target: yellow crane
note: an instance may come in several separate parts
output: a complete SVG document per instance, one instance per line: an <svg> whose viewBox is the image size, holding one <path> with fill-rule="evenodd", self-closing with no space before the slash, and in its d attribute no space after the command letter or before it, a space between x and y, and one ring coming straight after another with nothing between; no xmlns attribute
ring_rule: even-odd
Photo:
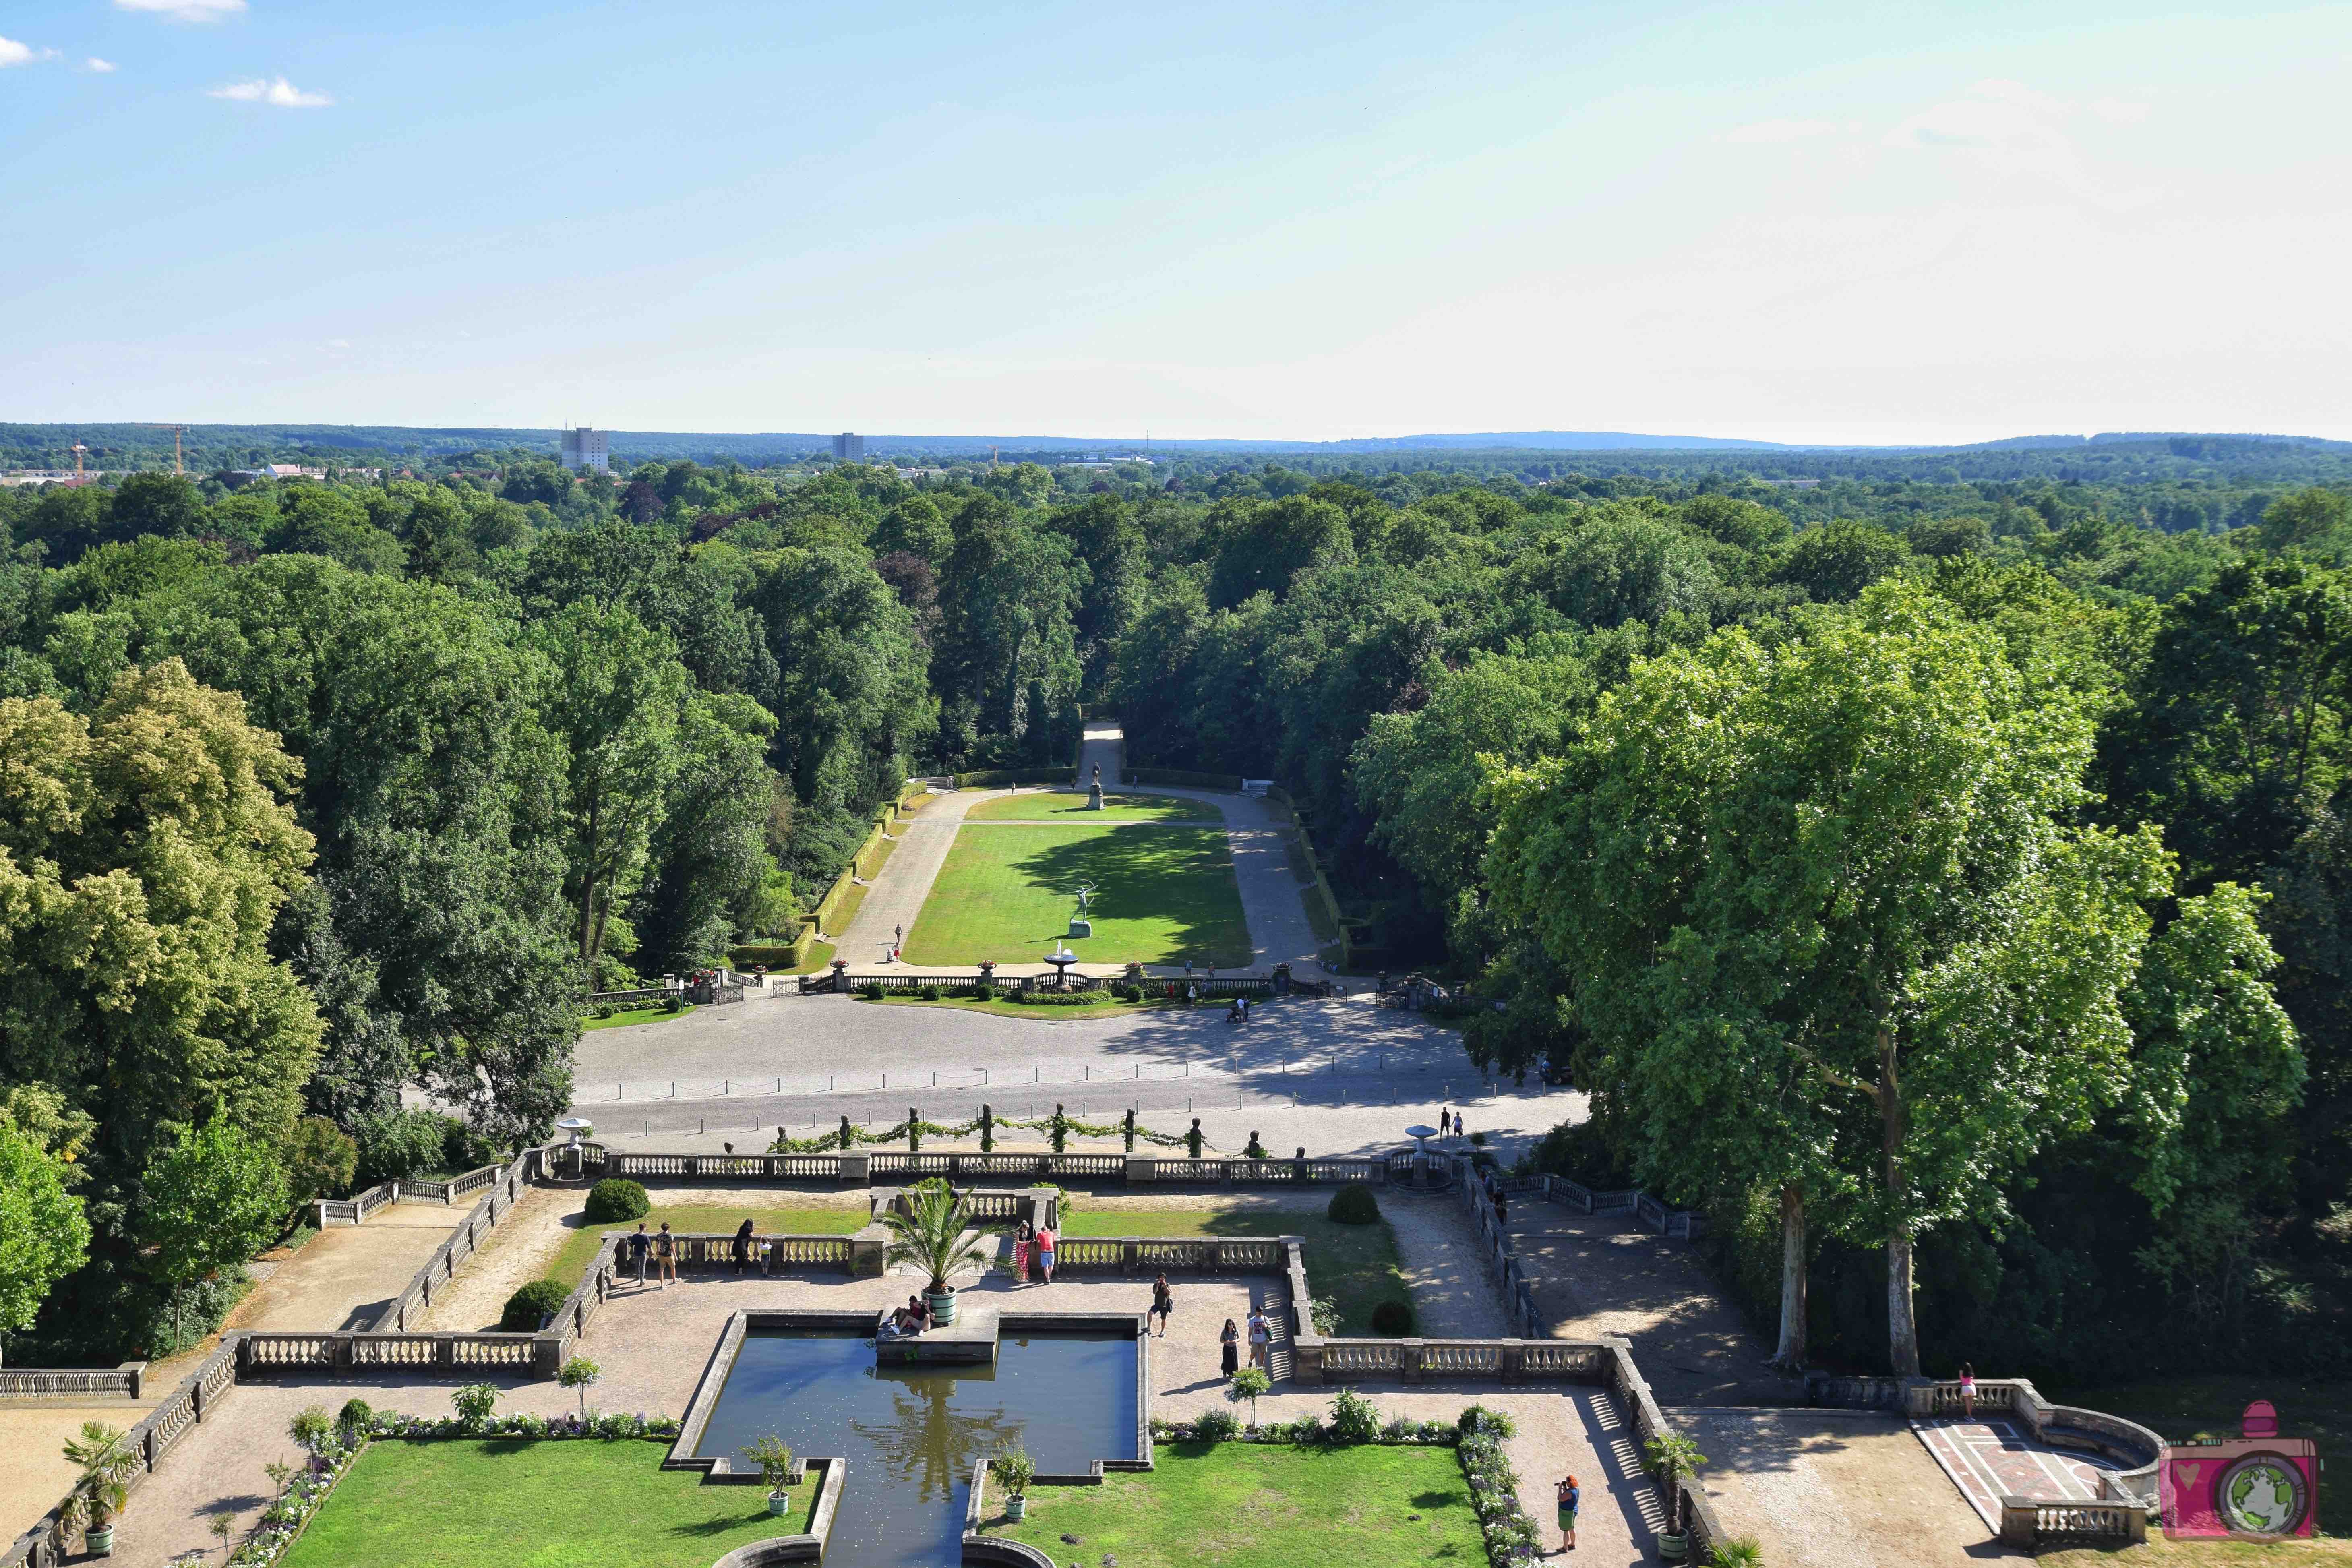
<svg viewBox="0 0 2352 1568"><path fill-rule="evenodd" d="M81 443L76 442L72 447L75 461L75 473L74 483L78 487L84 483L83 458L89 448Z"/></svg>
<svg viewBox="0 0 2352 1568"><path fill-rule="evenodd" d="M174 433L174 476L184 476L182 442L184 426L178 424L142 422L141 427L156 428L171 428Z"/></svg>

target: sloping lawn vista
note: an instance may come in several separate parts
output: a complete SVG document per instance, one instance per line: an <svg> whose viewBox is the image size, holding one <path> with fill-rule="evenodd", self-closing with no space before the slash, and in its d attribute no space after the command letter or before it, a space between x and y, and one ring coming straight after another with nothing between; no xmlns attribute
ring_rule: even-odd
<svg viewBox="0 0 2352 1568"><path fill-rule="evenodd" d="M962 825L905 943L904 958L913 965L971 965L984 960L1035 962L1063 937L1075 907L1074 889L1082 882L1094 884L1093 937L1071 941L1071 949L1090 962L1239 967L1249 960L1251 946L1223 830L1139 825L1094 826Z"/></svg>

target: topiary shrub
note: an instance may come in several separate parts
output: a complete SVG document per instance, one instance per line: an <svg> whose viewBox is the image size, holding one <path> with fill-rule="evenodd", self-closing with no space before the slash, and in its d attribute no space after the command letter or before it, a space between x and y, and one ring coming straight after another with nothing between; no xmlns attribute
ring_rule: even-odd
<svg viewBox="0 0 2352 1568"><path fill-rule="evenodd" d="M1409 1303L1401 1300L1391 1300L1379 1302L1372 1311L1370 1321L1374 1333L1389 1337L1407 1337L1414 1332L1414 1314Z"/></svg>
<svg viewBox="0 0 2352 1568"><path fill-rule="evenodd" d="M883 998L885 988L878 981L870 981L860 985L857 990L857 994L865 999L877 1001Z"/></svg>
<svg viewBox="0 0 2352 1568"><path fill-rule="evenodd" d="M918 995L923 1002L935 1002L940 1000L941 994L940 987L934 984L926 984L919 988Z"/></svg>
<svg viewBox="0 0 2352 1568"><path fill-rule="evenodd" d="M591 1223L609 1223L638 1219L649 1213L650 1204L645 1189L639 1183L621 1178L607 1178L597 1182L591 1190L584 1205L584 1215Z"/></svg>
<svg viewBox="0 0 2352 1568"><path fill-rule="evenodd" d="M336 1425L347 1441L357 1434L369 1430L374 1419L374 1411L363 1399L352 1398L342 1406L337 1415Z"/></svg>
<svg viewBox="0 0 2352 1568"><path fill-rule="evenodd" d="M525 1284L510 1295L503 1307L498 1331L507 1332L536 1332L548 1318L562 1308L571 1294L565 1287L554 1280L538 1279Z"/></svg>
<svg viewBox="0 0 2352 1568"><path fill-rule="evenodd" d="M1336 1223L1349 1225L1368 1225L1377 1222L1381 1216L1376 1196L1369 1185L1360 1183L1350 1183L1341 1187L1334 1195L1328 1208L1328 1218Z"/></svg>
<svg viewBox="0 0 2352 1568"><path fill-rule="evenodd" d="M615 1016L615 1008L610 1004L597 1004L593 1009L593 1016L599 1019L610 1019Z"/></svg>
<svg viewBox="0 0 2352 1568"><path fill-rule="evenodd" d="M973 985L971 994L977 1000L989 1001L995 999L998 994L996 985L988 982L982 982Z"/></svg>

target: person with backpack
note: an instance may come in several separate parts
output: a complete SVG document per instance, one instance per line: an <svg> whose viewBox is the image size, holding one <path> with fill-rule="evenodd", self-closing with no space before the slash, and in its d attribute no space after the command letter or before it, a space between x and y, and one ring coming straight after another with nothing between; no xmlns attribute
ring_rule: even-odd
<svg viewBox="0 0 2352 1568"><path fill-rule="evenodd" d="M677 1280L676 1256L677 1238L672 1232L668 1222L663 1222L654 1242L656 1268L662 1282L659 1288L666 1290L667 1283Z"/></svg>

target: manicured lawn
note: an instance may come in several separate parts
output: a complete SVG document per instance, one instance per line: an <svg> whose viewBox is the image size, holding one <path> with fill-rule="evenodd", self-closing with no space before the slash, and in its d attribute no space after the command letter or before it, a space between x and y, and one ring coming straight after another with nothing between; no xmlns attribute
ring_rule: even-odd
<svg viewBox="0 0 2352 1568"><path fill-rule="evenodd" d="M1066 933L1080 882L1094 884L1093 937L1073 940L1070 948L1090 962L1194 963L1222 968L1239 967L1250 958L1248 935L1224 834L1220 828L1011 826L960 827L943 867L907 940L903 956L913 964L966 965L988 959L1009 962L1036 959Z"/></svg>
<svg viewBox="0 0 2352 1568"><path fill-rule="evenodd" d="M656 1205L643 1218L650 1234L667 1221L675 1232L685 1234L733 1233L746 1217L752 1218L757 1234L849 1235L868 1222L862 1193L856 1208L789 1208L730 1207L705 1205ZM602 1235L607 1229L634 1230L637 1221L589 1224L570 1232L542 1277L561 1283L567 1290L574 1288L601 1245Z"/></svg>
<svg viewBox="0 0 2352 1568"><path fill-rule="evenodd" d="M1452 1449L1372 1446L1331 1448L1229 1443L1160 1445L1153 1472L1107 1474L1100 1487L1033 1487L1026 1520L1016 1525L1003 1521L1000 1491L991 1487L986 1531L1035 1546L1059 1561L1094 1564L1113 1558L1120 1568L1370 1568L1440 1563L1472 1568L1486 1562L1478 1524Z"/></svg>
<svg viewBox="0 0 2352 1568"><path fill-rule="evenodd" d="M1294 1234L1305 1237L1307 1282L1314 1296L1333 1298L1340 1311L1342 1334L1353 1337L1371 1337L1370 1316L1379 1302L1391 1300L1411 1301L1410 1291L1401 1276L1395 1237L1385 1220L1368 1226L1339 1226L1318 1213L1250 1211L1105 1211L1084 1209L1065 1216L1065 1233L1074 1237L1276 1237ZM1181 1131L1181 1119L1170 1118L1171 1131Z"/></svg>
<svg viewBox="0 0 2352 1568"><path fill-rule="evenodd" d="M1161 822L1222 822L1224 815L1215 803L1160 796L1105 794L1102 811L1090 811L1087 793L1032 791L979 804L968 811L965 821L1023 821L1069 816L1080 823L1097 824L1124 821Z"/></svg>
<svg viewBox="0 0 2352 1568"><path fill-rule="evenodd" d="M660 1471L667 1441L495 1440L375 1441L359 1458L284 1560L289 1568L564 1568L582 1563L629 1563L635 1568L701 1568L747 1542L806 1531L817 1487L810 1479L791 1490L794 1505L780 1517L768 1514L764 1491L757 1487L702 1486L698 1473Z"/></svg>
<svg viewBox="0 0 2352 1568"><path fill-rule="evenodd" d="M612 1017L603 1018L588 1016L583 1017L581 1026L584 1031L656 1022L687 1016L694 1009L689 1003L674 1013L658 1006L631 1009L616 1012Z"/></svg>

